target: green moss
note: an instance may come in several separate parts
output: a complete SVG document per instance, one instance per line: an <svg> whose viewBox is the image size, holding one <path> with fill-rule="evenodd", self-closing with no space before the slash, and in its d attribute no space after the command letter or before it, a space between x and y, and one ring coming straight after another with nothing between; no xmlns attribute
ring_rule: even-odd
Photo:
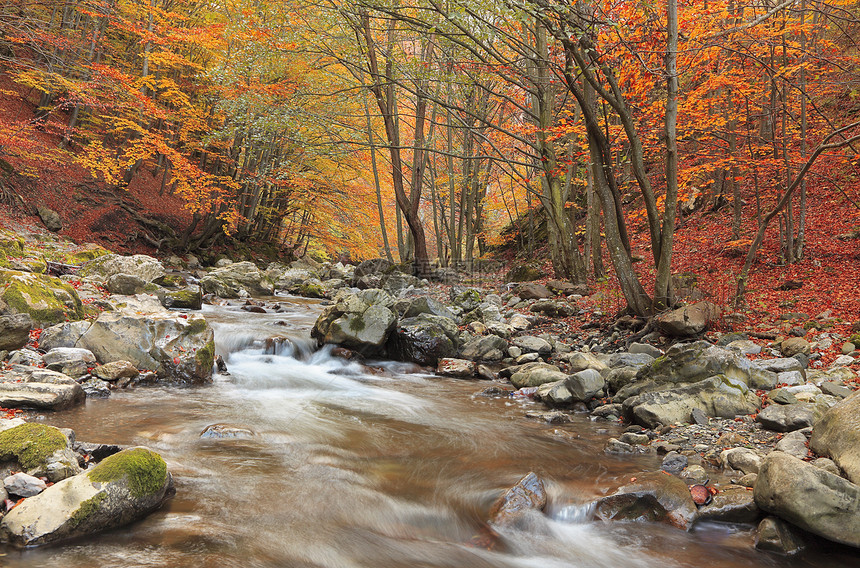
<svg viewBox="0 0 860 568"><path fill-rule="evenodd" d="M15 458L24 469L30 470L42 465L55 451L67 448L67 440L60 430L50 426L34 423L26 423L0 432L0 459L6 459Z"/></svg>
<svg viewBox="0 0 860 568"><path fill-rule="evenodd" d="M99 510L100 504L107 496L107 492L101 491L91 498L83 502L71 517L69 521L71 528L75 528L82 522L90 517Z"/></svg>
<svg viewBox="0 0 860 568"><path fill-rule="evenodd" d="M167 466L163 459L157 454L146 448L132 448L120 452L106 458L94 468L87 473L90 480L96 482L112 482L125 478L132 496L137 497L143 497L157 493L163 488L167 478Z"/></svg>
<svg viewBox="0 0 860 568"><path fill-rule="evenodd" d="M201 317L196 318L188 320L188 325L184 328L183 333L186 335L193 335L201 333L205 331L207 327L207 323L205 319Z"/></svg>
<svg viewBox="0 0 860 568"><path fill-rule="evenodd" d="M37 322L48 324L59 323L67 319L72 320L78 320L84 317L83 305L74 288L59 279L44 275L11 270L0 270L0 297L15 311L19 313L27 313Z"/></svg>
<svg viewBox="0 0 860 568"><path fill-rule="evenodd" d="M362 315L356 315L348 318L348 326L350 330L355 333L361 332L366 326Z"/></svg>
<svg viewBox="0 0 860 568"><path fill-rule="evenodd" d="M309 283L302 283L298 288L298 294L304 297L315 298L325 298L325 293L323 289L320 285Z"/></svg>
<svg viewBox="0 0 860 568"><path fill-rule="evenodd" d="M90 248L74 252L63 253L60 258L60 261L66 264L75 265L81 265L111 253L110 251L99 246L94 246Z"/></svg>
<svg viewBox="0 0 860 568"><path fill-rule="evenodd" d="M214 341L209 341L204 347L197 350L195 354L195 359L202 369L211 369L214 363L215 351L215 346Z"/></svg>
<svg viewBox="0 0 860 568"><path fill-rule="evenodd" d="M856 347L860 348L860 333L855 333L849 337L847 341L855 345L855 347Z"/></svg>

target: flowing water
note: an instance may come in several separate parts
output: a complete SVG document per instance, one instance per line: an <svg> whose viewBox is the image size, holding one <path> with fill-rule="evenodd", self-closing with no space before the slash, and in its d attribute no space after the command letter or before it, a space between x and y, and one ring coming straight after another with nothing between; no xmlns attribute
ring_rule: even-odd
<svg viewBox="0 0 860 568"><path fill-rule="evenodd" d="M438 378L405 364L383 363L384 372L375 372L330 356L330 350L312 351L308 331L320 309L315 303L288 297L289 312L278 314L252 314L229 307L207 307L204 313L215 328L217 348L227 361L230 376L216 375L213 384L196 388L156 387L117 392L108 400L89 399L85 406L45 417L46 422L75 429L79 440L148 446L163 454L176 481L177 496L142 522L72 544L23 551L1 550L0 566L53 567L323 567L327 568L460 567L736 567L807 566L834 568L857 566L857 557L843 551L823 550L792 561L753 552L750 528L711 524L687 533L663 525L588 522L588 503L613 488L614 480L660 466L656 457L614 458L601 453L606 438L619 432L617 427L589 421L586 415L562 427L533 422L522 417L530 402L473 397L486 383ZM546 479L551 505L528 532L508 531L491 551L469 543L482 532L490 505L502 491L532 469ZM217 422L248 428L256 433L252 439L201 439L204 428ZM275 335L283 341L264 342Z"/></svg>

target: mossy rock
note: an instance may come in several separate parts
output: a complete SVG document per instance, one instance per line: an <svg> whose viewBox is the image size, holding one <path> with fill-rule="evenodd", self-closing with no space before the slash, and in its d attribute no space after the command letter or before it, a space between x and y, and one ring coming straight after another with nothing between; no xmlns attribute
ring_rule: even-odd
<svg viewBox="0 0 860 568"><path fill-rule="evenodd" d="M300 296L311 298L322 298L326 297L324 289L320 285L311 283L304 283L298 286L297 291Z"/></svg>
<svg viewBox="0 0 860 568"><path fill-rule="evenodd" d="M0 230L0 260L7 264L11 258L21 258L24 254L24 243L22 239L13 233L4 230Z"/></svg>
<svg viewBox="0 0 860 568"><path fill-rule="evenodd" d="M26 423L0 432L0 460L14 459L26 470L32 470L43 465L55 451L64 449L68 446L68 441L62 432L57 428L37 423Z"/></svg>
<svg viewBox="0 0 860 568"><path fill-rule="evenodd" d="M539 265L528 263L519 263L513 265L506 275L505 280L508 282L522 282L533 281L541 278L544 274Z"/></svg>
<svg viewBox="0 0 860 568"><path fill-rule="evenodd" d="M197 350L195 354L195 358L201 369L212 368L214 364L215 352L215 345L214 341L209 341L204 347Z"/></svg>
<svg viewBox="0 0 860 568"><path fill-rule="evenodd" d="M73 287L59 279L42 274L36 274L13 270L0 269L0 298L16 313L28 313L34 321L42 325L51 325L68 320L73 321L83 319L85 314L81 300Z"/></svg>
<svg viewBox="0 0 860 568"><path fill-rule="evenodd" d="M142 497L154 494L162 490L167 480L167 466L162 457L146 448L139 447L125 450L106 458L86 474L91 481L104 483L118 481L125 478L132 496L137 497Z"/></svg>

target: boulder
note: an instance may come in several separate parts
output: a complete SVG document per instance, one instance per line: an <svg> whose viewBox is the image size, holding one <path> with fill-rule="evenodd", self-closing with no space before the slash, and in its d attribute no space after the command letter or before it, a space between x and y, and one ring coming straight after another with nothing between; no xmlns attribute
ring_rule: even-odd
<svg viewBox="0 0 860 568"><path fill-rule="evenodd" d="M506 356L508 344L504 339L496 335L487 335L473 338L467 341L460 350L460 354L462 358L478 361L496 361L500 360Z"/></svg>
<svg viewBox="0 0 860 568"><path fill-rule="evenodd" d="M163 265L155 258L145 255L124 256L115 254L107 254L84 264L79 273L81 277L94 276L107 281L116 274L124 274L134 276L147 283L164 276L165 272Z"/></svg>
<svg viewBox="0 0 860 568"><path fill-rule="evenodd" d="M687 344L676 344L667 351L665 355L642 367L637 375L640 380L653 380L656 384L679 383L691 383L707 379L716 375L722 375L728 378L749 385L751 362L732 351L712 345L704 340Z"/></svg>
<svg viewBox="0 0 860 568"><path fill-rule="evenodd" d="M533 472L529 472L499 498L490 509L489 521L494 527L509 528L518 528L527 520L523 518L531 512L542 511L547 503L547 494L542 480Z"/></svg>
<svg viewBox="0 0 860 568"><path fill-rule="evenodd" d="M591 369L587 369L573 374L566 378L565 385L574 401L588 402L597 396L603 391L605 384L604 379L598 371Z"/></svg>
<svg viewBox="0 0 860 568"><path fill-rule="evenodd" d="M391 333L386 345L386 350L389 356L397 360L414 362L423 365L436 365L440 359L454 357L457 353L459 341L458 329L455 323L449 318L423 313L423 314L401 320Z"/></svg>
<svg viewBox="0 0 860 568"><path fill-rule="evenodd" d="M463 290L464 289L451 288L451 297L452 303L455 307L459 308L465 312L469 312L477 308L481 303L481 293L478 289L471 288Z"/></svg>
<svg viewBox="0 0 860 568"><path fill-rule="evenodd" d="M0 460L16 464L29 475L37 477L47 476L51 482L56 482L81 472L75 455L69 447L69 439L57 428L37 423L21 423L0 431Z"/></svg>
<svg viewBox="0 0 860 568"><path fill-rule="evenodd" d="M531 387L536 387L548 383L567 380L568 375L560 371L556 366L543 363L528 363L520 367L510 378L511 382L516 388Z"/></svg>
<svg viewBox="0 0 860 568"><path fill-rule="evenodd" d="M204 293L211 293L223 298L232 298L239 297L242 289L251 295L264 296L272 295L274 291L274 286L264 273L259 270L255 264L249 261L243 261L216 269L209 273L200 280L200 285Z"/></svg>
<svg viewBox="0 0 860 568"><path fill-rule="evenodd" d="M797 554L807 547L807 540L804 533L799 529L777 517L769 516L762 520L758 525L755 536L755 549L791 556Z"/></svg>
<svg viewBox="0 0 860 568"><path fill-rule="evenodd" d="M659 316L655 319L656 329L665 335L676 337L691 337L706 331L711 323L720 317L721 311L719 307L709 302L699 302L688 306L685 306Z"/></svg>
<svg viewBox="0 0 860 568"><path fill-rule="evenodd" d="M74 347L80 338L90 326L92 322L85 321L65 322L43 329L39 339L40 346L44 349L49 350L60 347Z"/></svg>
<svg viewBox="0 0 860 568"><path fill-rule="evenodd" d="M570 371L573 373L587 369L593 369L599 372L609 368L607 363L599 357L591 353L577 352L571 352L561 357L564 361L568 362Z"/></svg>
<svg viewBox="0 0 860 568"><path fill-rule="evenodd" d="M543 276L543 272L539 266L535 264L525 263L517 263L512 266L505 277L505 282L526 282L535 280Z"/></svg>
<svg viewBox="0 0 860 568"><path fill-rule="evenodd" d="M69 376L46 369L22 366L14 366L11 370L0 373L0 407L9 408L30 408L50 410L58 410L70 407L84 401L84 393L79 384Z"/></svg>
<svg viewBox="0 0 860 568"><path fill-rule="evenodd" d="M523 300L528 300L533 299L538 300L552 298L554 295L548 288L540 284L534 283L528 283L519 287L517 291L518 296Z"/></svg>
<svg viewBox="0 0 860 568"><path fill-rule="evenodd" d="M369 275L385 275L397 270L397 265L387 259L379 258L362 261L355 269L354 274L354 278L357 279Z"/></svg>
<svg viewBox="0 0 860 568"><path fill-rule="evenodd" d="M860 548L860 487L849 481L782 452L772 452L765 459L755 484L754 495L756 504L762 509L803 529L832 541Z"/></svg>
<svg viewBox="0 0 860 568"><path fill-rule="evenodd" d="M93 469L57 483L36 496L26 500L9 512L0 523L0 538L7 543L20 547L47 544L119 527L141 518L157 508L172 492L172 480L164 461L159 455L145 448L139 447L123 451L106 458Z"/></svg>
<svg viewBox="0 0 860 568"><path fill-rule="evenodd" d="M396 301L393 307L394 311L402 318L409 318L425 314L444 317L454 321L455 317L448 307L437 300L429 296L424 295L416 297L403 299Z"/></svg>
<svg viewBox="0 0 860 568"><path fill-rule="evenodd" d="M535 397L550 404L559 405L568 404L575 401L566 385L566 380L560 380L555 382L545 383L539 386Z"/></svg>
<svg viewBox="0 0 860 568"><path fill-rule="evenodd" d="M179 289L166 289L162 288L157 291L157 295L163 307L170 309L179 309L200 310L202 307L202 291L200 287L196 285L192 285L187 287Z"/></svg>
<svg viewBox="0 0 860 568"><path fill-rule="evenodd" d="M742 447L736 447L721 451L720 458L723 467L740 471L745 474L758 473L762 463L762 458L758 453L751 449Z"/></svg>
<svg viewBox="0 0 860 568"><path fill-rule="evenodd" d="M628 351L632 354L646 354L655 359L662 356L664 354L663 351L656 347L646 343L634 342L630 344Z"/></svg>
<svg viewBox="0 0 860 568"><path fill-rule="evenodd" d="M523 353L538 353L539 355L546 356L552 354L552 347L550 343L545 340L538 337L530 336L522 336L514 339L512 344L520 348Z"/></svg>
<svg viewBox="0 0 860 568"><path fill-rule="evenodd" d="M49 231L58 232L62 229L63 225L60 215L55 211L49 208L39 205L41 206L37 206L37 213L45 226Z"/></svg>
<svg viewBox="0 0 860 568"><path fill-rule="evenodd" d="M46 483L40 479L22 472L19 472L5 477L3 481L6 492L12 495L27 498L37 495L47 488Z"/></svg>
<svg viewBox="0 0 860 568"><path fill-rule="evenodd" d="M93 377L81 383L81 386L86 394L87 398L105 398L110 396L111 392L110 383L101 379Z"/></svg>
<svg viewBox="0 0 860 568"><path fill-rule="evenodd" d="M472 361L462 359L450 358L443 358L438 363L436 372L440 375L457 378L469 378L474 377L476 370L476 364Z"/></svg>
<svg viewBox="0 0 860 568"><path fill-rule="evenodd" d="M753 523L760 517L761 513L755 502L753 493L745 487L730 485L721 488L708 505L703 506L699 509L696 521L706 521L732 523Z"/></svg>
<svg viewBox="0 0 860 568"><path fill-rule="evenodd" d="M824 411L821 405L814 403L799 403L786 405L772 404L761 411L756 417L756 421L760 423L764 428L778 432L789 432L812 426L820 419Z"/></svg>
<svg viewBox="0 0 860 568"><path fill-rule="evenodd" d="M74 288L61 280L47 275L12 270L0 269L0 300L6 303L12 313L28 314L36 327L46 327L67 320L81 320L84 316L83 304Z"/></svg>
<svg viewBox="0 0 860 568"><path fill-rule="evenodd" d="M784 357L786 358L764 359L758 359L752 363L755 367L776 373L780 373L790 371L802 371L804 368L803 364L797 359L790 357Z"/></svg>
<svg viewBox="0 0 860 568"><path fill-rule="evenodd" d="M569 317L577 314L578 308L565 301L558 301L546 299L547 300L538 300L528 308L531 312L540 313L548 317Z"/></svg>
<svg viewBox="0 0 860 568"><path fill-rule="evenodd" d="M753 396L743 383L733 381L724 376L714 376L688 385L664 390L645 392L636 396L632 396L623 402L625 413L638 424L651 428L661 425L669 425L679 422L690 422L692 409L699 408L708 417L734 418L739 415L753 414L757 407L752 403Z"/></svg>
<svg viewBox="0 0 860 568"><path fill-rule="evenodd" d="M138 276L130 274L120 273L111 275L107 280L106 287L111 294L126 295L133 295L142 293L147 282Z"/></svg>
<svg viewBox="0 0 860 568"><path fill-rule="evenodd" d="M860 486L860 390L832 407L823 414L819 422L815 424L810 442L810 446L817 454L830 457L845 472L847 479Z"/></svg>
<svg viewBox="0 0 860 568"><path fill-rule="evenodd" d="M735 351L744 355L754 355L759 353L763 350L761 346L753 341L746 339L739 339L730 342L725 345L726 348Z"/></svg>
<svg viewBox="0 0 860 568"><path fill-rule="evenodd" d="M326 308L318 318L310 334L321 344L332 344L341 345L358 351L365 355L378 353L386 342L396 323L396 317L392 309L394 301L389 294L379 289L369 289L354 293L344 290L338 292L333 305Z"/></svg>
<svg viewBox="0 0 860 568"><path fill-rule="evenodd" d="M801 337L792 337L783 341L780 346L780 351L784 357L792 357L797 354L801 353L808 356L811 352L811 346L808 341Z"/></svg>
<svg viewBox="0 0 860 568"><path fill-rule="evenodd" d="M11 351L19 349L25 346L29 340L29 333L33 326L33 320L27 313L0 315L0 350Z"/></svg>
<svg viewBox="0 0 860 568"><path fill-rule="evenodd" d="M794 431L786 434L775 446L773 450L783 452L800 459L806 458L808 453L807 438L803 432L799 431Z"/></svg>
<svg viewBox="0 0 860 568"><path fill-rule="evenodd" d="M92 374L102 380L110 382L125 378L134 379L140 375L139 371L131 362L121 360L119 361L113 361L97 367L93 370Z"/></svg>
<svg viewBox="0 0 860 568"><path fill-rule="evenodd" d="M696 515L696 507L686 483L678 477L659 471L638 474L632 477L630 483L619 488L614 494L601 498L595 503L594 516L601 520L664 521L684 530L689 529Z"/></svg>
<svg viewBox="0 0 860 568"><path fill-rule="evenodd" d="M90 351L86 349L70 347L59 347L50 350L43 357L44 363L48 369L62 373L73 378L77 378L87 374L90 368L95 367L96 361L94 354Z"/></svg>
<svg viewBox="0 0 860 568"><path fill-rule="evenodd" d="M153 370L163 380L198 383L211 380L214 358L214 337L213 330L202 316L179 314L169 312L147 313L125 312L103 312L78 341L77 346L91 350L98 361L104 364L116 361L128 361L137 368Z"/></svg>

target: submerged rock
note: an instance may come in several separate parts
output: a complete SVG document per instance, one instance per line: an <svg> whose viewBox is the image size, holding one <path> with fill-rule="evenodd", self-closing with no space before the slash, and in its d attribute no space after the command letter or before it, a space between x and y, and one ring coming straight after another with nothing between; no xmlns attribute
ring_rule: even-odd
<svg viewBox="0 0 860 568"><path fill-rule="evenodd" d="M203 439L214 439L218 440L229 439L253 439L258 435L251 429L243 426L219 423L207 426L199 437Z"/></svg>
<svg viewBox="0 0 860 568"><path fill-rule="evenodd" d="M490 522L493 526L506 528L522 526L528 513L535 511L542 511L547 503L547 494L542 480L533 472L529 472L499 498L490 510Z"/></svg>

